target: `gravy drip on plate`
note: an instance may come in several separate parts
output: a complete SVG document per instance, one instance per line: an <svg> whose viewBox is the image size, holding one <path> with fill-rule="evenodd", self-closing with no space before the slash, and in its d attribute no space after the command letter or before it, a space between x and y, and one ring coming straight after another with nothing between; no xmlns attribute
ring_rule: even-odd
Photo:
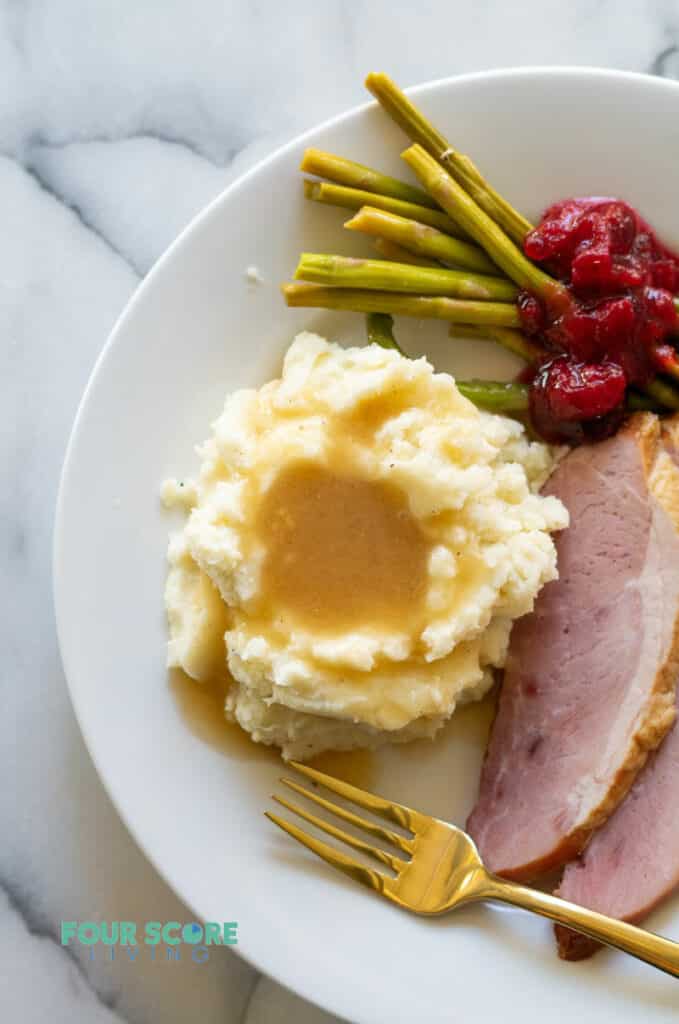
<svg viewBox="0 0 679 1024"><path fill-rule="evenodd" d="M277 763L279 755L274 748L254 743L246 732L236 723L229 721L225 716L225 700L233 681L226 670L208 680L200 681L191 678L179 669L172 669L169 675L169 688L181 719L192 734L208 747L242 761L261 761Z"/></svg>

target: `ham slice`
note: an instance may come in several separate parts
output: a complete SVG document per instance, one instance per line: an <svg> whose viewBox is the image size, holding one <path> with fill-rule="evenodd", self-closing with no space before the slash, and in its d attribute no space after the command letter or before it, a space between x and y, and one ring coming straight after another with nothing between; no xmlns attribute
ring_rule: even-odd
<svg viewBox="0 0 679 1024"><path fill-rule="evenodd" d="M573 450L559 465L544 490L561 498L571 513L571 527L557 537L559 579L546 585L537 599L534 612L514 625L498 708L482 773L479 797L467 825L488 868L506 877L527 882L572 860L623 799L651 751L657 747L675 721L674 696L679 663L679 534L675 526L679 504L679 473L661 443L658 418L646 413L634 416L616 436L602 443Z"/></svg>
<svg viewBox="0 0 679 1024"><path fill-rule="evenodd" d="M677 793L679 786L679 727L676 723L657 751L653 753L622 804L608 821L595 835L580 858L566 867L558 894L570 901L633 923L639 922L679 885L679 816L677 812ZM556 931L560 955L566 959L581 959L592 954L599 947L595 941L558 925ZM663 428L664 439L675 463L679 463L679 419L675 417Z"/></svg>

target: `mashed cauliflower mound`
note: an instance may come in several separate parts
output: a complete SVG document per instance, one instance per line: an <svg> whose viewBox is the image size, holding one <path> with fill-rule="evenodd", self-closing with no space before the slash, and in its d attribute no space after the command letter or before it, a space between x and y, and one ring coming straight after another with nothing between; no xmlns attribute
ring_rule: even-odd
<svg viewBox="0 0 679 1024"><path fill-rule="evenodd" d="M503 667L513 620L529 612L542 585L557 577L555 548L549 533L567 526L567 512L558 499L536 493L553 468L554 454L546 445L529 442L520 423L479 411L459 393L449 374L435 374L427 359L412 360L378 346L344 349L310 333L298 335L285 357L282 377L257 390L242 390L230 395L208 441L199 448L201 472L189 495L193 504L182 532L170 541L166 602L170 631L168 663L203 681L223 670L225 657L233 680L225 711L259 742L279 746L285 758L305 759L325 749L368 747L433 735L462 703L480 699L492 684L492 669ZM366 509L387 498L393 505L384 514L395 539L416 538L415 546L380 550L381 534L370 537L368 520L353 519L350 494L360 495ZM323 500L306 523L298 523L285 474L295 478L296 493ZM328 565L304 564L305 544L322 543L327 528ZM380 578L388 565L402 569L401 592L392 599ZM375 550L374 564L348 566L354 550ZM347 536L337 539L331 521L339 515ZM336 588L356 579L352 594L342 596ZM305 571L312 583L305 594Z"/></svg>

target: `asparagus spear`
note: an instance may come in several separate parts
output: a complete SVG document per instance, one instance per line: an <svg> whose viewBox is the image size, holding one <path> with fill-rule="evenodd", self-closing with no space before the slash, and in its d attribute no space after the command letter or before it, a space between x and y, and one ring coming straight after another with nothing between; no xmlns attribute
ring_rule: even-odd
<svg viewBox="0 0 679 1024"><path fill-rule="evenodd" d="M675 388L655 376L644 388L644 393L665 409L679 410L679 393Z"/></svg>
<svg viewBox="0 0 679 1024"><path fill-rule="evenodd" d="M491 340L528 362L536 362L545 357L546 353L542 348L530 340L519 330L500 327L476 327L472 325L459 326L452 324L449 330L450 337L478 338L482 340Z"/></svg>
<svg viewBox="0 0 679 1024"><path fill-rule="evenodd" d="M383 209L437 228L456 237L464 236L463 230L445 213L416 204L366 191L328 183L312 181L304 179L304 191L307 198L331 205L357 210L366 205Z"/></svg>
<svg viewBox="0 0 679 1024"><path fill-rule="evenodd" d="M446 211L450 212L470 235L483 247L494 262L521 288L526 288L546 301L552 303L568 301L568 290L529 261L496 222L485 213L455 180L420 145L416 144L407 149L402 155L428 190Z"/></svg>
<svg viewBox="0 0 679 1024"><path fill-rule="evenodd" d="M468 193L493 221L503 228L509 237L520 244L533 225L513 208L509 203L490 186L470 159L454 150L443 135L436 130L417 108L385 73L372 73L367 76L366 85L386 111L414 142L418 143L434 158L445 167L462 188Z"/></svg>
<svg viewBox="0 0 679 1024"><path fill-rule="evenodd" d="M456 381L457 389L478 407L498 413L523 412L529 410L529 389L527 385L519 383L508 383L486 380L473 379L466 381ZM630 411L646 410L651 411L662 411L665 403L646 395L630 391L626 398L626 408ZM664 396L674 401L679 397L675 391L671 396Z"/></svg>
<svg viewBox="0 0 679 1024"><path fill-rule="evenodd" d="M499 413L526 412L529 407L529 395L527 386L520 383L512 383L474 379L464 381L456 381L456 385L461 394L479 408ZM366 316L367 335L369 344L377 344L385 348L394 348L404 355L393 334L393 316L381 313L373 313Z"/></svg>
<svg viewBox="0 0 679 1024"><path fill-rule="evenodd" d="M674 381L679 381L679 358L675 350L668 344L655 347L654 356L655 366L661 373L665 374Z"/></svg>
<svg viewBox="0 0 679 1024"><path fill-rule="evenodd" d="M448 211L455 232L459 235L466 230L521 287L526 287L547 301L567 301L567 290L525 259L511 241L521 242L532 225L491 188L469 158L456 152L386 76L373 74L368 77L367 84L385 108L410 136L449 170L452 177L435 176L431 164L427 170L426 153L418 153L419 146L410 147L404 156L441 206ZM375 310L375 300L379 298L383 307L408 315L441 317L460 324L469 319L465 333L476 332L482 323L493 329L500 327L494 338L511 350L532 361L540 350L515 330L503 331L503 324L518 325L518 318L491 307L500 305L488 303L485 309L471 309L479 303L387 293L383 296L345 288L339 296L336 289L299 285L283 286L287 304ZM392 196L359 197L360 190L348 188L335 189L322 183L305 182L305 193L310 198L356 209L365 203L401 215L412 216L412 211L403 209L403 200ZM655 402L672 409L679 409L679 393L656 377L646 388L646 396L629 393L628 408L646 407ZM334 175L371 171L328 154L321 155L340 162L340 169L335 165ZM431 215L427 216L427 205L420 196L420 223L432 224ZM479 382L463 382L471 394L475 387L478 395ZM389 237L377 241L381 249L389 251ZM366 185L368 178L360 182L354 177L351 181ZM679 314L679 297L674 306ZM331 169L326 161L326 173Z"/></svg>
<svg viewBox="0 0 679 1024"><path fill-rule="evenodd" d="M366 324L368 340L368 344L376 344L382 347L394 349L404 354L393 334L393 316L383 313L369 313L366 317Z"/></svg>
<svg viewBox="0 0 679 1024"><path fill-rule="evenodd" d="M527 386L519 383L508 383L493 381L473 379L466 381L456 381L457 387L461 394L478 407L498 413L521 412L527 411L529 407L529 395Z"/></svg>
<svg viewBox="0 0 679 1024"><path fill-rule="evenodd" d="M530 406L529 389L527 384L476 379L455 382L461 394L479 408L497 413L515 413L528 411ZM679 392L655 379L644 394L631 389L626 395L626 408L630 411L661 411L665 408L679 408ZM405 355L395 339L393 331L393 317L383 313L371 313L366 316L368 342L387 348L393 348ZM507 329L489 327L482 329L468 325L462 329L466 335L485 335L496 340L520 333Z"/></svg>
<svg viewBox="0 0 679 1024"><path fill-rule="evenodd" d="M452 324L449 331L451 336L464 337L477 337L481 339L495 341L527 362L532 363L548 357L548 353L523 336L521 332L493 325L480 326L468 324L459 326ZM632 390L628 392L626 405L628 409L679 410L679 391L656 376L644 388L642 394Z"/></svg>
<svg viewBox="0 0 679 1024"><path fill-rule="evenodd" d="M466 381L456 381L457 387L461 394L467 398L479 408L499 413L524 412L529 409L529 398L527 385L522 384L473 379ZM394 337L393 328L393 317L383 313L371 313L366 316L366 325L369 344L377 344L385 348L393 348L404 354Z"/></svg>
<svg viewBox="0 0 679 1024"><path fill-rule="evenodd" d="M435 267L440 268L441 264L434 260L424 258L404 248L400 245L388 239L381 237L374 237L373 242L374 248L383 258L394 262L405 263L416 266L431 267Z"/></svg>
<svg viewBox="0 0 679 1024"><path fill-rule="evenodd" d="M436 208L436 202L423 190L377 171L361 164L327 152L313 148L306 148L300 167L301 171L327 179L335 183L375 193L432 208Z"/></svg>
<svg viewBox="0 0 679 1024"><path fill-rule="evenodd" d="M626 408L630 411L662 411L662 404L648 394L644 394L635 390L631 389L627 391L626 402ZM659 403L661 408L658 409Z"/></svg>
<svg viewBox="0 0 679 1024"><path fill-rule="evenodd" d="M457 323L486 324L515 327L520 323L515 304L454 299L438 296L420 296L383 291L326 287L320 285L303 283L291 283L282 285L282 291L287 305L291 307L308 307L351 310L364 313L379 312L423 318L439 319Z"/></svg>
<svg viewBox="0 0 679 1024"><path fill-rule="evenodd" d="M456 298L513 302L516 298L517 290L513 284L501 278L441 268L427 268L379 260L360 259L331 255L302 253L295 274L296 279L343 288L363 288L419 295L450 296Z"/></svg>
<svg viewBox="0 0 679 1024"><path fill-rule="evenodd" d="M535 226L511 206L484 178L471 159L453 149L446 138L428 121L420 111L385 73L371 72L364 83L383 108L414 142L419 144L449 171L451 175L489 216L515 242L522 244L526 234ZM675 310L679 316L679 297L674 297Z"/></svg>
<svg viewBox="0 0 679 1024"><path fill-rule="evenodd" d="M498 273L498 269L481 249L474 245L455 238L432 227L368 205L360 209L357 214L345 223L345 228L371 235L377 235L390 240L417 254L429 257L451 266L489 273Z"/></svg>

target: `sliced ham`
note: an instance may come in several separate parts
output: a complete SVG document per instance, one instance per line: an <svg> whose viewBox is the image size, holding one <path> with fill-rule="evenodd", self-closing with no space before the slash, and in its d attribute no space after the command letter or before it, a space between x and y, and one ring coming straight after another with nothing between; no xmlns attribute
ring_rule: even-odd
<svg viewBox="0 0 679 1024"><path fill-rule="evenodd" d="M596 445L575 449L560 463L544 491L561 497L571 514L571 526L557 537L559 580L544 586L533 612L514 625L499 704L482 773L479 797L467 825L489 869L506 877L526 881L564 865L580 853L593 831L603 824L625 796L651 750L657 747L673 724L675 687L679 665L679 535L675 528L674 509L679 507L679 474L661 444L659 422L650 414L637 414L615 437Z"/></svg>
<svg viewBox="0 0 679 1024"><path fill-rule="evenodd" d="M649 758L624 801L604 826L596 833L580 858L566 867L558 894L570 901L633 923L638 923L679 885L679 815L677 811L677 794L679 790L679 725L675 725L659 747ZM594 941L557 925L556 932L560 955L566 959L581 959L592 954L599 947ZM679 462L679 421L675 416L663 430L666 445L675 461Z"/></svg>

